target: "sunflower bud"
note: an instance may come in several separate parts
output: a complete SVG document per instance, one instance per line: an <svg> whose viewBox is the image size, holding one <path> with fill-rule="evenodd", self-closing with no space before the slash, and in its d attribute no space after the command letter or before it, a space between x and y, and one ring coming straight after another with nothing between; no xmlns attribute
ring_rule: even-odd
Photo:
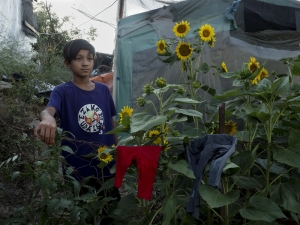
<svg viewBox="0 0 300 225"><path fill-rule="evenodd" d="M183 86L179 86L176 90L176 92L182 95L184 94L185 90Z"/></svg>
<svg viewBox="0 0 300 225"><path fill-rule="evenodd" d="M153 93L154 88L150 85L152 84L147 84L145 85L144 85L143 89L145 94L147 95L151 95L149 94Z"/></svg>
<svg viewBox="0 0 300 225"><path fill-rule="evenodd" d="M162 88L166 86L167 84L165 79L163 78L157 78L156 81L156 86L160 88Z"/></svg>
<svg viewBox="0 0 300 225"><path fill-rule="evenodd" d="M240 75L242 79L247 79L250 75L251 77L252 73L249 68L245 68L247 69L244 69L240 71Z"/></svg>
<svg viewBox="0 0 300 225"><path fill-rule="evenodd" d="M222 62L221 67L223 68L221 69L223 73L228 73L228 70L226 65L225 62Z"/></svg>
<svg viewBox="0 0 300 225"><path fill-rule="evenodd" d="M142 97L138 97L137 100L137 105L141 107L145 107L143 106L146 104L146 100Z"/></svg>
<svg viewBox="0 0 300 225"><path fill-rule="evenodd" d="M193 88L198 89L201 85L202 84L198 81L194 81L196 82L193 82Z"/></svg>
<svg viewBox="0 0 300 225"><path fill-rule="evenodd" d="M180 136L180 134L178 130L173 130L172 133L173 136L176 137Z"/></svg>

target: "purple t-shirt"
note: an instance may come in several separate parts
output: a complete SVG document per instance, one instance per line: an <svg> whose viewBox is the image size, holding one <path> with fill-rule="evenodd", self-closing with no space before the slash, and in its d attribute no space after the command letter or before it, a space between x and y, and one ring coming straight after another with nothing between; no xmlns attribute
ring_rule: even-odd
<svg viewBox="0 0 300 225"><path fill-rule="evenodd" d="M62 140L62 146L67 145L73 150L74 155L62 150L62 154L65 158L68 164L74 168L73 176L78 180L93 175L99 178L101 177L101 171L97 166L100 162L98 158L94 159L96 157L83 157L91 153L97 154L97 149L101 146L112 146L114 143L114 136L111 134L109 135L105 133L113 129L112 120L111 122L112 117L116 115L116 110L109 88L104 84L95 82L95 88L90 91L82 90L70 81L55 87L51 94L49 103L46 107L51 106L56 109L56 116L60 118L60 126L66 133L68 138L72 138L70 141L66 140ZM104 168L104 177L113 176L109 171L110 167L115 163L113 162Z"/></svg>

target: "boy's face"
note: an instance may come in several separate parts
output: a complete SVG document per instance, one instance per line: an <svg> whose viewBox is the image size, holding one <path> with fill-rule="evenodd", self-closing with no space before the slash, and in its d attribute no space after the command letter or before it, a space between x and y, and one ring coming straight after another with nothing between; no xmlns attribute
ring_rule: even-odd
<svg viewBox="0 0 300 225"><path fill-rule="evenodd" d="M77 55L76 58L69 63L65 61L65 65L70 69L72 70L73 74L73 76L84 78L85 77L89 77L91 73L93 70L94 62L94 58L92 54L90 54L88 50L80 50Z"/></svg>

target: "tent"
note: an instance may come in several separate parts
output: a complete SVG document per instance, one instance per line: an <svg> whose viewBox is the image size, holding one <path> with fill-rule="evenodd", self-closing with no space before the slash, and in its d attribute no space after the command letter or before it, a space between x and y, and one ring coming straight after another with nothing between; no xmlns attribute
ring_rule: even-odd
<svg viewBox="0 0 300 225"><path fill-rule="evenodd" d="M177 21L188 20L192 32L207 23L214 27L216 34L216 42L214 48L205 47L200 61L219 66L224 61L230 71L240 70L243 62L248 62L250 57L254 57L260 62L267 62L265 66L268 71L279 73L287 73L288 68L282 63L277 63L281 58L294 57L300 55L300 1L291 0L188 0L176 3L157 9L130 16L120 20L118 25L114 64L114 98L118 112L126 105L136 108L135 99L143 94L143 85L160 77L166 78L168 83L181 83L182 79L177 67L161 62L156 53L156 42L160 39L176 38L171 30ZM219 76L214 76L210 73L200 75L200 82L215 88L217 92L231 85L231 81L226 80ZM191 38L194 36L191 31L186 38Z"/></svg>

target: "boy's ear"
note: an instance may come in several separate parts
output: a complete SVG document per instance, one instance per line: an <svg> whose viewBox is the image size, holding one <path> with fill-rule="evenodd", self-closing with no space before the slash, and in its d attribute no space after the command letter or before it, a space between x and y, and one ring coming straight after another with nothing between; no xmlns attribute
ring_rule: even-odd
<svg viewBox="0 0 300 225"><path fill-rule="evenodd" d="M71 68L71 64L65 60L64 59L64 63L66 67L70 69Z"/></svg>

